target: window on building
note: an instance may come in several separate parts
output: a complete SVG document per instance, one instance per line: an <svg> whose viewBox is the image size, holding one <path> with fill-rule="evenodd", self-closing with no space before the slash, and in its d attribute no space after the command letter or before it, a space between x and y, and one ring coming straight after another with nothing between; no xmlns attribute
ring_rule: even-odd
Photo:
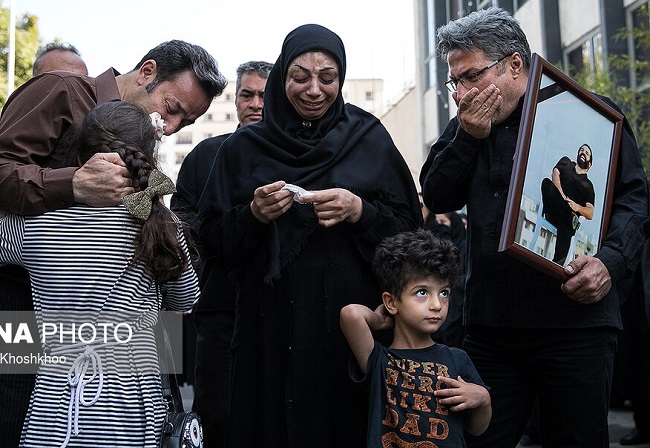
<svg viewBox="0 0 650 448"><path fill-rule="evenodd" d="M177 133L176 136L176 144L191 144L192 142L192 134L190 133Z"/></svg>
<svg viewBox="0 0 650 448"><path fill-rule="evenodd" d="M499 6L498 1L492 0L478 0L477 5L477 10L485 9L490 7L491 6Z"/></svg>
<svg viewBox="0 0 650 448"><path fill-rule="evenodd" d="M642 89L650 87L650 67L647 66L650 61L650 47L642 45L641 37L632 35L628 40L629 49L628 50L631 60L646 62L643 64L637 64L637 69L632 73L631 86L637 89ZM633 5L628 12L628 27L640 30L648 30L650 26L650 2L644 0Z"/></svg>
<svg viewBox="0 0 650 448"><path fill-rule="evenodd" d="M436 27L434 6L434 0L425 0L424 3L423 25L424 50L423 59L425 68L423 78L424 90L428 90L435 85L436 75Z"/></svg>
<svg viewBox="0 0 650 448"><path fill-rule="evenodd" d="M187 153L183 152L176 152L176 163L177 165L181 165L186 157L187 155Z"/></svg>
<svg viewBox="0 0 650 448"><path fill-rule="evenodd" d="M233 94L232 93L229 93L225 94L225 99L228 103L229 102L234 100Z"/></svg>
<svg viewBox="0 0 650 448"><path fill-rule="evenodd" d="M372 101L373 99L373 92L371 91L366 91L365 93L365 97L366 101Z"/></svg>
<svg viewBox="0 0 650 448"><path fill-rule="evenodd" d="M211 138L214 135L211 133L204 133L203 135L203 139Z"/></svg>
<svg viewBox="0 0 650 448"><path fill-rule="evenodd" d="M595 32L580 43L569 48L567 55L568 72L572 76L578 73L586 71L594 73L599 70L603 70L603 59L602 36L601 32Z"/></svg>
<svg viewBox="0 0 650 448"><path fill-rule="evenodd" d="M234 119L234 114L232 113L226 113L225 116L225 120L228 121L233 121Z"/></svg>
<svg viewBox="0 0 650 448"><path fill-rule="evenodd" d="M211 113L206 113L204 117L204 120L207 121L212 121L213 119L213 114Z"/></svg>

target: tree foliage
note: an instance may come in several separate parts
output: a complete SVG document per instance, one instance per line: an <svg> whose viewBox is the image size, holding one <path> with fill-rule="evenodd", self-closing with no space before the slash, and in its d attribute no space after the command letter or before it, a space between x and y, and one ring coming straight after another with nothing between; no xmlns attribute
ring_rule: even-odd
<svg viewBox="0 0 650 448"><path fill-rule="evenodd" d="M585 69L571 76L579 83L590 90L610 98L621 108L629 121L636 137L646 175L650 176L650 62L644 55L650 54L650 30L642 25L629 29L623 29L614 37L619 40L633 39L636 44L636 57L632 58L628 54L611 56L608 60L609 71L604 70L601 66L595 72ZM627 87L615 74L618 73L633 73L637 86ZM649 5L642 6L642 14L649 14Z"/></svg>
<svg viewBox="0 0 650 448"><path fill-rule="evenodd" d="M35 15L26 14L16 19L15 40L15 55L14 88L17 88L31 77L34 57L39 47L39 40L37 18ZM10 9L0 6L0 108L4 106L7 98L7 74L9 46L9 29Z"/></svg>

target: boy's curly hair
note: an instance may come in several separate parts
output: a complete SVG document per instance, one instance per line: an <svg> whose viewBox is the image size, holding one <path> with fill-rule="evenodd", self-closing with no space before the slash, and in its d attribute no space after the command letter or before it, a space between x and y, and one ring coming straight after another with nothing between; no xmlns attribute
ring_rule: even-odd
<svg viewBox="0 0 650 448"><path fill-rule="evenodd" d="M460 259L457 247L450 240L437 238L432 232L422 229L404 232L385 238L376 248L372 262L373 270L381 286L382 290L390 293L397 297L403 292L408 282L414 279L432 276L440 280L446 280L453 284L460 271Z"/></svg>

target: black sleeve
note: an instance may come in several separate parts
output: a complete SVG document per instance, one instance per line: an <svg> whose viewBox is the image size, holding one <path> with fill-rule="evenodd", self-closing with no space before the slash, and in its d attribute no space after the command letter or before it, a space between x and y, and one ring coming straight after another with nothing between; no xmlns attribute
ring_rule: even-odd
<svg viewBox="0 0 650 448"><path fill-rule="evenodd" d="M477 139L466 133L459 124L455 117L449 123L443 133L432 147L420 175L420 181L424 203L432 213L443 213L453 210L460 210L467 202L469 179L478 151L483 145L482 140Z"/></svg>
<svg viewBox="0 0 650 448"><path fill-rule="evenodd" d="M648 183L645 175L636 141L628 121L624 118L624 123L616 171L616 177L609 224L606 236L602 246L595 256L605 264L614 282L631 274L634 270L639 259L644 242L644 232L643 227L649 215L648 204ZM606 101L615 107L611 101Z"/></svg>

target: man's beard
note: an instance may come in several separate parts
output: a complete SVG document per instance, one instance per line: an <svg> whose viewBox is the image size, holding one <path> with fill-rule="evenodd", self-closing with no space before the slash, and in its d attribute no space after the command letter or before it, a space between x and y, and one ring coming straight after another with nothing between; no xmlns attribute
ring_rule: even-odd
<svg viewBox="0 0 650 448"><path fill-rule="evenodd" d="M578 157L577 163L580 168L584 170L588 170L590 165L588 160L586 160L586 157L579 156L581 157Z"/></svg>

